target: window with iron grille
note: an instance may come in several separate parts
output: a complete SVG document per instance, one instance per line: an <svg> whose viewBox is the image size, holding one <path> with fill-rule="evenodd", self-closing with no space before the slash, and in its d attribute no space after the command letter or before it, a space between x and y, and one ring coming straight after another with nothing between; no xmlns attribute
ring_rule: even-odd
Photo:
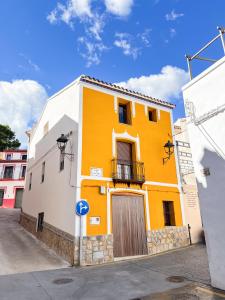
<svg viewBox="0 0 225 300"><path fill-rule="evenodd" d="M6 160L11 160L12 158L12 154L7 154L6 156Z"/></svg>
<svg viewBox="0 0 225 300"><path fill-rule="evenodd" d="M25 178L26 170L26 166L22 166L21 178Z"/></svg>
<svg viewBox="0 0 225 300"><path fill-rule="evenodd" d="M13 166L5 166L3 178L6 179L12 179L13 178L13 174L14 168Z"/></svg>
<svg viewBox="0 0 225 300"><path fill-rule="evenodd" d="M22 155L22 160L27 160L27 154L23 154L25 155Z"/></svg>

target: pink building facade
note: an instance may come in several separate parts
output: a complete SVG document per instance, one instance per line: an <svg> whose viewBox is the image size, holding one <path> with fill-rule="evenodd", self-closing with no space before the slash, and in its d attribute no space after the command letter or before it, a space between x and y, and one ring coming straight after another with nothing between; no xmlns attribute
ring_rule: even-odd
<svg viewBox="0 0 225 300"><path fill-rule="evenodd" d="M20 208L22 203L22 197L24 188L26 171L27 159L27 150L5 150L4 152L0 152L0 208Z"/></svg>

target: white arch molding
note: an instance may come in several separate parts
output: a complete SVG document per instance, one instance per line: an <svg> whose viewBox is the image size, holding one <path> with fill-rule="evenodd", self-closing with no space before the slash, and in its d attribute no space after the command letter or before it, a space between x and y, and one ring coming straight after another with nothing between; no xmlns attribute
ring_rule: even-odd
<svg viewBox="0 0 225 300"><path fill-rule="evenodd" d="M127 131L126 131L123 133L115 133L114 129L113 128L112 135L112 156L115 157L116 157L116 140L119 139L130 141L134 142L135 143L137 158L138 162L139 161L141 160L140 147L140 141L138 133L136 137L135 137L127 133Z"/></svg>

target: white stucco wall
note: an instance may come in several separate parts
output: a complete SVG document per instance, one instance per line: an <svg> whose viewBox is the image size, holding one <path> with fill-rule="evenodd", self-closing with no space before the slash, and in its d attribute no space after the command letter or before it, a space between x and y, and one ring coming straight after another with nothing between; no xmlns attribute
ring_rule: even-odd
<svg viewBox="0 0 225 300"><path fill-rule="evenodd" d="M39 121L33 130L30 139L28 167L22 208L24 212L35 217L41 212L44 212L44 221L68 233L74 235L75 227L75 214L74 210L76 198L77 159L78 128L79 106L79 84L75 82L64 89L49 99L49 100ZM64 170L60 172L59 167L60 152L57 146L56 140L62 133L66 134L71 132L70 138L65 152L72 152L74 156L73 162L65 157L65 165ZM41 183L42 162L45 162L45 181ZM32 187L29 191L29 174L32 173ZM48 121L48 133L44 136L44 126Z"/></svg>
<svg viewBox="0 0 225 300"><path fill-rule="evenodd" d="M209 263L211 277L213 286L221 289L225 289L225 241L224 237L225 227L225 170L225 111L205 121L201 126L197 126L192 123L188 125L189 134L197 180L200 199L200 206L205 233ZM193 102L196 110L195 114L197 118L221 105L225 104L225 58L223 58L209 68L187 84L183 89L183 94L185 103L189 101ZM203 168L209 168L210 176L203 175Z"/></svg>

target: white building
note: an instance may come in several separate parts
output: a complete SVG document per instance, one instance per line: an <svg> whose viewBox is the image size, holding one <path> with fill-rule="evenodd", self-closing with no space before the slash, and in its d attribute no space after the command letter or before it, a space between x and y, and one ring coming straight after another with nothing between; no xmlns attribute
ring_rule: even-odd
<svg viewBox="0 0 225 300"><path fill-rule="evenodd" d="M4 152L0 152L0 208L12 208L16 207L17 208L21 207L22 197L24 188L25 180L26 169L27 159L27 150L5 150Z"/></svg>
<svg viewBox="0 0 225 300"><path fill-rule="evenodd" d="M225 241L224 237L225 227L225 220L224 216L225 210L225 57L223 57L200 74L183 87L183 95L186 107L186 112L189 117L188 129L191 145L197 181L200 200L200 206L206 241L212 285L221 289L225 289ZM204 47L195 55L188 58L189 64L194 58L198 58ZM224 46L223 36L224 30L220 28L220 33L217 38L222 38Z"/></svg>
<svg viewBox="0 0 225 300"><path fill-rule="evenodd" d="M190 228L191 239L192 243L197 243L202 241L202 224L200 212L198 193L197 185L195 176L193 163L192 158L192 154L187 128L187 122L186 118L182 118L177 120L174 126L175 138L176 142L177 154L180 171L182 187L184 202L186 223L189 224Z"/></svg>

